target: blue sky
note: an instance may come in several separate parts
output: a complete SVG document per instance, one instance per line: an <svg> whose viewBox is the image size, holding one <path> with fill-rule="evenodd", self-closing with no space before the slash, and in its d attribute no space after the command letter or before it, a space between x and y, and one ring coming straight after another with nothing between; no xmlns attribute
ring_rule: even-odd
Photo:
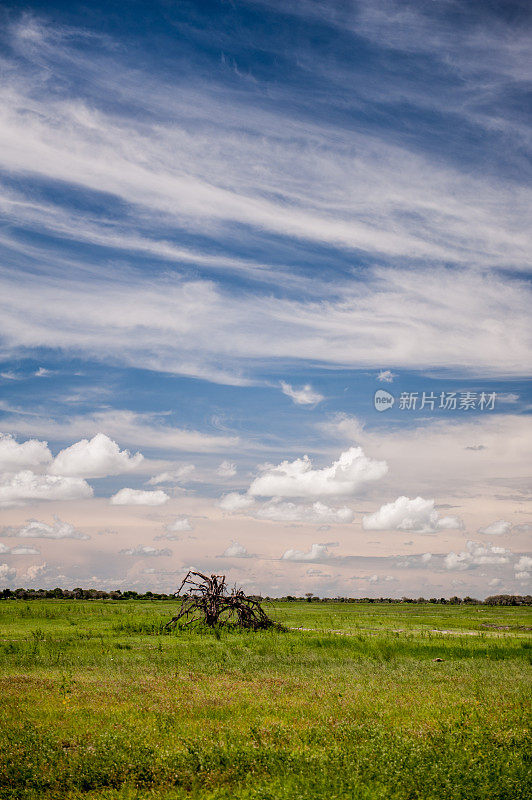
<svg viewBox="0 0 532 800"><path fill-rule="evenodd" d="M170 589L186 566L213 569L264 592L375 595L523 592L530 577L530 198L530 14L526 2L236 1L226 2L7 3L0 10L0 268L0 430L1 506L4 519L0 572L5 585L98 585ZM377 413L373 396L380 388L395 396L393 408ZM409 395L417 395L416 408L403 407ZM422 408L422 393L438 399Z"/></svg>

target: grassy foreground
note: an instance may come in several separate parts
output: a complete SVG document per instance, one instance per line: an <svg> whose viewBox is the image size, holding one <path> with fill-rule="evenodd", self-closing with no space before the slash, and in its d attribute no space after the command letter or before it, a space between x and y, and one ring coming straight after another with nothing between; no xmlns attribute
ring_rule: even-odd
<svg viewBox="0 0 532 800"><path fill-rule="evenodd" d="M160 635L161 624L174 614L175 604L161 601L4 601L0 603L0 663L1 669L0 798L173 799L249 798L275 800L312 798L372 800L476 800L528 800L532 795L528 719L532 641L523 627L532 626L532 613L524 607L366 605L279 603L269 607L271 615L288 626L313 628L305 631L247 633L199 630ZM510 626L503 631L485 625Z"/></svg>

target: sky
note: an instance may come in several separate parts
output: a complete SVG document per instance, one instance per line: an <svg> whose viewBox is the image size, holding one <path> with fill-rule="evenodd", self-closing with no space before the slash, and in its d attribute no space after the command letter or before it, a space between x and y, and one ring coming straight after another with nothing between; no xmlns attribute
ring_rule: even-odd
<svg viewBox="0 0 532 800"><path fill-rule="evenodd" d="M431 0L241 0L61 2L3 2L0 16L0 585L174 592L188 568L220 574L252 593L360 597L475 596L531 592L531 326L530 9L526 2Z"/></svg>

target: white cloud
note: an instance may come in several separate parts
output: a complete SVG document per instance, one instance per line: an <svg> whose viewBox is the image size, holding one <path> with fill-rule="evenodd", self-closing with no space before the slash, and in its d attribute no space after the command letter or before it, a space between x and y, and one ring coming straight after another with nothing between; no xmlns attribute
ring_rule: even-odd
<svg viewBox="0 0 532 800"><path fill-rule="evenodd" d="M13 536L19 538L37 538L58 540L63 539L87 540L92 537L76 529L71 523L64 522L54 515L54 523L50 524L33 519L28 521L21 528L12 528L4 529L4 535Z"/></svg>
<svg viewBox="0 0 532 800"><path fill-rule="evenodd" d="M37 377L48 377L54 373L50 370L42 367L35 371L34 376Z"/></svg>
<svg viewBox="0 0 532 800"><path fill-rule="evenodd" d="M522 556L515 565L516 571L526 571L532 569L532 557L526 556Z"/></svg>
<svg viewBox="0 0 532 800"><path fill-rule="evenodd" d="M317 500L311 505L296 504L291 502L280 502L263 504L254 514L256 518L282 522L302 522L322 524L343 523L351 523L355 514L349 507L332 508Z"/></svg>
<svg viewBox="0 0 532 800"><path fill-rule="evenodd" d="M332 419L324 423L319 423L317 427L328 436L332 436L337 439L342 440L346 440L358 443L364 434L364 422L360 419L354 416L342 413L335 415Z"/></svg>
<svg viewBox="0 0 532 800"><path fill-rule="evenodd" d="M520 398L520 395L513 393L501 393L497 392L496 401L498 403L510 404L514 404L518 402Z"/></svg>
<svg viewBox="0 0 532 800"><path fill-rule="evenodd" d="M46 282L33 275L31 283L6 276L0 278L0 308L12 347L47 345L110 361L202 377L219 382L243 384L242 367L273 358L307 359L345 367L370 368L393 351L396 367L439 370L458 366L473 374L521 375L529 367L527 316L531 289L517 279L507 280L474 272L432 271L373 268L364 281L348 282L341 289L342 301L324 296L323 301L229 295L211 281L153 278L148 289L142 279L115 271L111 280L95 278L88 284L82 274L73 273L67 282L63 275L47 277ZM194 431L168 429L167 449L215 451L235 444L235 437L211 436ZM124 421L113 429L102 424L102 417L116 419L118 412L93 413L95 432L103 430L121 442L130 442ZM127 309L133 307L143 323L143 337ZM34 315L34 296L37 291L42 298L39 316ZM453 336L441 339L442 326L453 330ZM225 366L222 373L213 366L223 357ZM138 415L137 433L141 435L143 415ZM8 427L14 431L28 428L28 421L20 421L21 428ZM174 312L176 306L183 310L178 321ZM74 322L82 318L86 323L77 329ZM487 321L480 327L473 322L481 318ZM503 323L512 314L512 327ZM135 446L143 445L140 438L135 438ZM197 307L204 309L204 314L196 315ZM327 313L323 314L323 303L327 301Z"/></svg>
<svg viewBox="0 0 532 800"><path fill-rule="evenodd" d="M370 576L352 576L358 580L364 580L371 584L384 583L397 582L398 579L396 577L389 575L381 576L374 574Z"/></svg>
<svg viewBox="0 0 532 800"><path fill-rule="evenodd" d="M466 546L467 549L458 553L452 551L445 557L444 562L445 566L449 570L457 569L462 570L483 565L499 565L509 563L510 551L500 547L488 545L473 541L467 541Z"/></svg>
<svg viewBox="0 0 532 800"><path fill-rule="evenodd" d="M428 552L423 554L422 554L420 559L422 563L428 563L432 558L432 554Z"/></svg>
<svg viewBox="0 0 532 800"><path fill-rule="evenodd" d="M39 565L32 565L27 569L26 573L23 577L31 582L37 581L37 578L41 578L45 577L49 573L50 569L46 562Z"/></svg>
<svg viewBox="0 0 532 800"><path fill-rule="evenodd" d="M91 498L94 492L87 482L80 478L46 475L38 475L29 470L24 470L17 473L5 474L0 477L0 507L19 506L34 502L54 500L58 501Z"/></svg>
<svg viewBox="0 0 532 800"><path fill-rule="evenodd" d="M190 521L187 517L178 517L173 522L166 525L166 530L171 533L182 532L188 532L193 530L193 527Z"/></svg>
<svg viewBox="0 0 532 800"><path fill-rule="evenodd" d="M11 381L21 380L23 376L17 374L12 371L2 371L4 372L0 372L0 377L6 380L13 380Z"/></svg>
<svg viewBox="0 0 532 800"><path fill-rule="evenodd" d="M515 578L518 580L528 580L530 577L530 573L527 571L520 571L515 573Z"/></svg>
<svg viewBox="0 0 532 800"><path fill-rule="evenodd" d="M161 490L141 490L129 488L123 488L110 498L110 503L114 505L137 505L158 506L164 504L170 499L168 494Z"/></svg>
<svg viewBox="0 0 532 800"><path fill-rule="evenodd" d="M59 452L49 469L50 474L88 478L99 478L129 472L137 468L143 460L143 455L139 452L132 456L128 450L120 451L118 444L103 433L98 433L90 440L84 439Z"/></svg>
<svg viewBox="0 0 532 800"><path fill-rule="evenodd" d="M494 588L500 586L502 582L502 580L498 578L494 578L490 580L488 585Z"/></svg>
<svg viewBox="0 0 532 800"><path fill-rule="evenodd" d="M171 231L177 223L192 233L214 226L234 225L402 259L413 258L429 263L528 268L530 191L492 171L464 171L416 147L415 137L397 137L395 144L368 133L353 131L345 138L334 123L286 116L290 103L269 112L248 104L249 92L225 95L227 87L184 80L179 93L137 70L133 75L114 50L98 68L98 59L77 47L81 37L52 37L45 28L41 40L30 50L16 37L24 55L6 75L1 104L4 113L0 159L4 172L64 180L83 190L108 192L129 214L116 225L104 217L79 231L76 218L32 198L11 204L10 213L33 225L38 214L41 227L78 242L80 236L118 248L144 247L172 259L180 257L174 246L140 234L141 224L162 218ZM69 348L110 360L216 377L217 357L301 357L350 365L396 364L437 367L456 365L478 372L522 373L527 360L526 328L530 297L517 281L477 270L389 269L363 271L367 281L352 277L315 301L218 291L211 281L185 281L179 276L146 282L129 274L115 283L116 273L101 280L92 271L90 283L68 274L61 264L61 278L32 276L31 286L3 293L10 347L40 345ZM479 40L460 47L437 46L424 23L419 41L431 52L447 53L446 70L464 62L461 51L479 54ZM383 26L390 41L410 30L411 11L389 14L379 11L383 23L368 25L376 39ZM77 75L85 73L86 80L70 84L71 94L40 78L57 70L58 58L63 65L73 58ZM523 38L504 33L506 52L516 40L512 69L515 73ZM455 113L480 107L469 96L458 101ZM239 370L230 364L217 378L237 380ZM114 83L105 82L105 104L100 103L103 82L108 74L116 75ZM489 119L490 136L505 120ZM367 22L357 7L357 31ZM41 298L38 315L29 297ZM482 74L482 98L489 82ZM192 107L196 124L190 128Z"/></svg>
<svg viewBox="0 0 532 800"><path fill-rule="evenodd" d="M233 541L225 550L222 557L233 558L246 558L250 556L246 548L237 541Z"/></svg>
<svg viewBox="0 0 532 800"><path fill-rule="evenodd" d="M434 533L441 530L450 529L459 529L464 527L458 518L450 516L441 518L434 506L436 502L432 499L425 499L419 496L412 499L405 496L401 496L391 503L385 504L376 512L363 517L362 525L365 530L398 530L425 533Z"/></svg>
<svg viewBox="0 0 532 800"><path fill-rule="evenodd" d="M12 567L5 563L0 564L0 581L11 581L16 577L17 573L16 569Z"/></svg>
<svg viewBox="0 0 532 800"><path fill-rule="evenodd" d="M154 80L138 69L133 73L107 50L102 68L72 41L46 35L30 49L14 36L28 66L23 79L21 60L17 61L18 70L6 70L1 160L4 169L64 180L89 190L109 192L123 203L146 214L167 216L196 232L207 225L240 224L283 235L404 257L467 261L467 256L492 264L507 246L506 259L522 265L527 237L523 232L527 192L489 174L464 174L441 159L434 159L399 138L394 144L368 133L352 131L346 140L332 122L315 122L249 106L249 93L226 95L225 87L201 84L194 75L184 82L177 98L172 86ZM73 87L75 101L38 80L45 70L53 71L59 58L63 64L74 58L77 74L85 67L90 101L86 102L79 87ZM445 64L464 63L460 50L471 53L471 39L460 48L433 39L425 25L417 39L430 42L429 52L453 52ZM114 84L106 83L106 107L93 105L107 74L116 75ZM412 17L397 25L395 15L383 14L394 31L410 29ZM472 106L461 98L452 110L460 114ZM485 69L486 59L476 42L474 51ZM357 7L356 32L360 35L363 19ZM190 129L191 107L197 124ZM491 131L501 120L488 120ZM128 113L128 99L138 113ZM182 155L178 165L173 157L177 150ZM502 38L514 41L515 32ZM316 70L316 59L307 68ZM521 62L526 61L522 43ZM514 196L514 219L510 200ZM298 50L298 64L304 55Z"/></svg>
<svg viewBox="0 0 532 800"><path fill-rule="evenodd" d="M498 520L485 527L478 528L478 533L484 535L502 535L510 533L513 525L509 522L504 520Z"/></svg>
<svg viewBox="0 0 532 800"><path fill-rule="evenodd" d="M294 549L290 549L285 552L282 557L282 560L299 562L318 561L325 560L330 557L327 546L323 544L313 543L309 551L305 552Z"/></svg>
<svg viewBox="0 0 532 800"><path fill-rule="evenodd" d="M388 383L392 383L396 375L396 374L389 370L381 370L378 374L376 379L380 382Z"/></svg>
<svg viewBox="0 0 532 800"><path fill-rule="evenodd" d="M232 492L224 495L221 498L218 502L218 505L221 509L230 513L243 510L250 507L254 504L254 499L245 494L241 494L237 492Z"/></svg>
<svg viewBox="0 0 532 800"><path fill-rule="evenodd" d="M28 440L22 443L18 443L11 435L0 434L0 472L15 472L22 469L33 468L48 464L53 458L46 442L34 439Z"/></svg>
<svg viewBox="0 0 532 800"><path fill-rule="evenodd" d="M221 462L216 471L217 475L221 477L226 478L233 477L237 472L236 468L236 464L227 460Z"/></svg>
<svg viewBox="0 0 532 800"><path fill-rule="evenodd" d="M123 549L118 552L123 555L139 557L152 557L171 556L173 552L167 548L159 549L149 545L139 545L135 547L127 549Z"/></svg>
<svg viewBox="0 0 532 800"><path fill-rule="evenodd" d="M322 496L353 495L365 482L377 480L384 476L388 469L386 462L373 460L366 457L361 447L353 447L341 454L339 459L330 466L322 469L313 469L309 457L305 456L292 462L284 461L276 467L269 467L251 483L248 493L253 496L280 497L307 497L316 498Z"/></svg>
<svg viewBox="0 0 532 800"><path fill-rule="evenodd" d="M0 555L22 555L39 554L40 552L39 550L33 547L28 547L20 546L13 548L7 547L4 543L0 542ZM17 535L12 533L11 533L4 531L3 535Z"/></svg>
<svg viewBox="0 0 532 800"><path fill-rule="evenodd" d="M520 523L518 524L513 526L512 531L514 533L527 533L531 531L532 529L532 524L530 523Z"/></svg>
<svg viewBox="0 0 532 800"><path fill-rule="evenodd" d="M314 390L310 384L307 384L299 388L293 387L288 382L281 381L282 392L293 400L296 405L316 405L324 399L323 395Z"/></svg>
<svg viewBox="0 0 532 800"><path fill-rule="evenodd" d="M3 418L4 428L23 435L41 434L44 430L49 438L64 440L72 440L104 431L115 439L136 447L145 446L166 451L214 452L239 445L239 437L205 434L197 431L178 428L165 424L165 416L152 413L138 413L125 409L114 409L69 417L62 416L56 420L34 414L26 413L22 415L15 413Z"/></svg>
<svg viewBox="0 0 532 800"><path fill-rule="evenodd" d="M174 470L162 472L154 476L147 481L147 485L175 484L181 481L187 481L195 470L195 465L191 464L185 464Z"/></svg>
<svg viewBox="0 0 532 800"><path fill-rule="evenodd" d="M473 417L448 419L432 417L414 424L375 429L359 428L355 419L356 442L375 458L385 459L390 468L386 483L392 497L400 495L433 497L435 492L441 495L460 497L466 487L475 487L479 494L494 497L497 493L506 494L514 487L516 496L526 485L526 479L530 472L530 452L527 422L523 415L491 412ZM319 427L327 434L343 440L349 435L350 419L340 416ZM480 452L465 450L463 445L482 443L485 449Z"/></svg>

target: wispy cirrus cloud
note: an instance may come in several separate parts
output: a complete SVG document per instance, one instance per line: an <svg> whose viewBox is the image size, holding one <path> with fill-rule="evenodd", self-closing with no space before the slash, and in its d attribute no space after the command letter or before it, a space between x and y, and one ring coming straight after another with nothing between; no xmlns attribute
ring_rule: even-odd
<svg viewBox="0 0 532 800"><path fill-rule="evenodd" d="M283 380L281 383L282 393L291 398L296 405L310 405L315 406L324 399L323 395L313 389L311 385L307 384L301 387L295 387Z"/></svg>
<svg viewBox="0 0 532 800"><path fill-rule="evenodd" d="M266 108L249 87L238 92L222 71L208 84L194 76L179 91L133 66L109 38L79 29L54 27L27 16L10 27L12 63L7 55L0 133L0 166L12 175L62 182L68 193L90 192L96 201L89 214L55 198L29 198L22 189L8 189L3 209L16 226L49 234L55 241L33 245L13 230L3 235L5 247L19 248L15 291L9 270L4 279L5 349L14 353L37 344L64 350L67 346L84 357L120 362L245 386L247 371L262 362L289 357L355 367L386 363L402 367L458 367L483 374L522 374L527 363L526 327L529 290L525 284L478 269L528 269L530 193L525 183L481 170L472 173L422 150L417 139L392 138L377 128L344 130L343 121L325 122L326 114L298 120L283 102ZM350 29L371 41L384 29L382 48L416 50L404 42L410 29L435 30L439 42L446 25L422 8L358 4L352 14L333 12L322 4L306 3L296 12ZM331 287L300 264L288 269L276 254L271 263L230 253L236 227L246 243L259 236L278 246L287 239L350 253L350 268L329 273ZM62 268L53 282L54 264L79 261L81 249L68 246L81 241L125 255L151 254L172 265L172 274L157 277L147 290L143 276L132 268L102 273L91 259L72 268L68 284ZM276 296L264 296L262 286L236 293L225 277L235 271L250 279L277 284ZM187 267L210 270L211 279L184 280ZM388 265L357 270L360 255L386 261ZM197 235L204 248L174 243ZM47 77L61 67L61 90ZM31 284L24 285L22 268L31 264ZM43 297L38 311L33 307L33 291ZM125 310L131 306L139 313L134 321ZM461 266L436 270L426 264ZM35 277L36 263L48 277ZM278 13L296 13L294 7L283 7ZM512 326L504 324L512 308ZM405 258L414 271L402 268ZM508 48L502 36L499 51Z"/></svg>
<svg viewBox="0 0 532 800"><path fill-rule="evenodd" d="M34 413L18 414L14 408L2 420L4 427L18 434L29 436L36 434L60 441L78 439L87 435L94 437L105 434L106 438L112 437L126 444L151 447L169 451L215 452L239 445L239 437L205 433L165 424L165 416L152 413L140 413L122 409L98 411L84 415L49 417ZM164 478L172 482L174 473L165 473ZM124 465L124 456L119 456L120 464ZM138 458L134 465L137 469L141 463ZM113 447L113 459L116 463L116 453ZM146 461L146 469L152 469ZM178 471L181 478L185 474Z"/></svg>

